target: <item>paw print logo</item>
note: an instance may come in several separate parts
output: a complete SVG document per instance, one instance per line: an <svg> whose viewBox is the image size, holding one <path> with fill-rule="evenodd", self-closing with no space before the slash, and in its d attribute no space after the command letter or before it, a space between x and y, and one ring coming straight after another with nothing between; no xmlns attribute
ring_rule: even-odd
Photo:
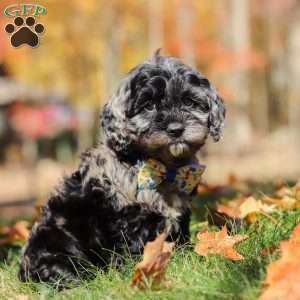
<svg viewBox="0 0 300 300"><path fill-rule="evenodd" d="M9 35L11 35L10 39L12 47L18 47L24 44L28 44L27 45L32 47L33 48L38 46L39 44L39 35L43 33L45 29L43 25L39 23L37 25L34 18L30 16L26 18L26 19L24 23L24 18L20 17L16 17L14 20L14 24L10 23L6 25L5 30Z"/></svg>

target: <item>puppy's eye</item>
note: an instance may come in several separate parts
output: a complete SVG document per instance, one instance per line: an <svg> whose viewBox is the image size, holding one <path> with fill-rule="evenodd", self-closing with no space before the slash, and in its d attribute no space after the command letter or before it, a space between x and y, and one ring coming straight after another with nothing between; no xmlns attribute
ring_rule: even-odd
<svg viewBox="0 0 300 300"><path fill-rule="evenodd" d="M150 103L148 103L144 106L144 110L148 111L149 112L153 112L155 109L156 108L154 103L148 102Z"/></svg>
<svg viewBox="0 0 300 300"><path fill-rule="evenodd" d="M199 103L199 106L202 111L202 112L207 113L208 112L210 108L208 102L203 102L203 101Z"/></svg>
<svg viewBox="0 0 300 300"><path fill-rule="evenodd" d="M184 105L188 108L192 108L194 105L195 104L193 100L189 98L184 98L183 101Z"/></svg>

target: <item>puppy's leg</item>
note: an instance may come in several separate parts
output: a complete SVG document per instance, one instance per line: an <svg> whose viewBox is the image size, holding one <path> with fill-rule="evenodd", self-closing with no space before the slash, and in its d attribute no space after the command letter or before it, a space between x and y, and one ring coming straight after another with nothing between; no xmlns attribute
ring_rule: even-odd
<svg viewBox="0 0 300 300"><path fill-rule="evenodd" d="M172 221L168 220L170 224L169 229L169 234L167 240L176 242L177 245L181 245L186 244L190 241L190 232L189 228L190 222L190 215L191 215L190 211L186 211L181 215L176 218L176 223L173 219Z"/></svg>
<svg viewBox="0 0 300 300"><path fill-rule="evenodd" d="M76 278L78 274L78 270L87 259L85 249L89 247L86 241L94 234L94 230L89 230L89 223L94 216L92 212L98 211L90 202L88 196L81 192L81 178L79 172L76 172L65 179L63 183L50 198L43 210L42 218L40 222L33 227L30 237L22 252L20 263L19 276L20 280L26 281L30 278L35 281L41 281L52 282L61 277L65 281ZM82 240L84 236L87 240Z"/></svg>
<svg viewBox="0 0 300 300"><path fill-rule="evenodd" d="M22 253L18 276L21 281L26 281L30 278L34 281L55 282L60 278L64 283L75 280L78 274L78 269L80 269L80 260L85 259L85 255L80 249L78 241L69 233L53 224L41 223L33 228L30 238Z"/></svg>
<svg viewBox="0 0 300 300"><path fill-rule="evenodd" d="M115 224L117 225L118 229L115 233L116 234L114 237L117 242L116 244L116 248L119 249L125 248L131 254L142 254L144 246L147 242L155 239L159 234L165 230L166 222L165 217L156 211L146 204L136 204L134 205L127 206L120 210L116 216Z"/></svg>
<svg viewBox="0 0 300 300"><path fill-rule="evenodd" d="M178 244L184 244L189 242L190 240L190 230L189 230L191 214L190 210L188 210L182 214L179 218L179 227L180 225L179 233L177 241L178 241Z"/></svg>
<svg viewBox="0 0 300 300"><path fill-rule="evenodd" d="M153 190L142 191L142 192L138 194L138 201L146 208L148 204L147 210L149 225L153 226L155 225L160 231L165 230L168 234L168 241L176 241L177 244L183 244L188 242L190 238L189 228L191 211L190 211L189 207L181 208L172 207L172 199L178 200L178 203L182 201L176 194L175 197L169 194L160 194ZM161 224L154 219L154 216L158 216L163 219L163 223ZM145 227L146 233L147 231L147 227ZM141 215L141 213L137 215Z"/></svg>

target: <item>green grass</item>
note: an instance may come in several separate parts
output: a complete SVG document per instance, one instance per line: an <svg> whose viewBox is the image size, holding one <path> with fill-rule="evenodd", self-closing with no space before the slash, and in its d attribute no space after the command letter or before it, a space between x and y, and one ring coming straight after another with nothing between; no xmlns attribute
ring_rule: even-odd
<svg viewBox="0 0 300 300"><path fill-rule="evenodd" d="M192 299L199 300L239 299L246 300L257 299L261 291L262 282L265 276L266 266L279 255L278 251L266 256L261 256L261 249L276 245L282 240L288 238L293 228L300 220L300 209L273 214L278 221L276 225L264 217L254 224L250 225L243 225L234 231L243 234L248 234L250 238L237 246L239 252L245 256L245 260L236 262L229 261L219 256L199 257L189 247L178 249L172 257L167 268L167 286L157 290L151 290L139 291L131 288L130 283L136 261L129 258L123 269L118 271L111 267L107 273L95 270L96 278L89 281L82 281L81 285L72 289L66 290L60 292L56 289L45 284L27 283L20 283L16 277L18 254L18 248L8 250L8 255L5 261L0 262L0 299L16 299L17 295L23 294L28 295L30 299L72 299L81 300L118 299L122 300L131 299L179 299L188 300ZM191 227L194 237L201 224L194 221Z"/></svg>

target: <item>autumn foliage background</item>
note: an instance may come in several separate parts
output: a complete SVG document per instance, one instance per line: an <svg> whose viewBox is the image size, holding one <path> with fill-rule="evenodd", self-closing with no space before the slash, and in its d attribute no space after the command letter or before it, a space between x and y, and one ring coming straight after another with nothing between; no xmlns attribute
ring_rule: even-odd
<svg viewBox="0 0 300 300"><path fill-rule="evenodd" d="M0 20L0 179L0 217L9 218L13 216L33 213L34 204L45 201L47 194L63 173L76 165L79 152L94 143L98 134L98 115L103 104L120 79L129 69L150 56L159 47L164 54L177 56L198 68L213 82L225 100L227 108L227 117L223 140L216 145L210 141L199 158L208 165L204 179L208 182L222 184L235 176L241 179L249 178L259 181L299 178L299 152L300 90L298 80L300 73L300 2L295 0L170 0L134 1L58 0L40 1L21 1L44 5L48 10L48 14L37 19L45 25L46 31L41 37L40 47L33 49L26 46L15 49L10 46L8 37L4 30L5 24L12 20L1 15ZM5 6L17 1L0 1L1 12Z"/></svg>
<svg viewBox="0 0 300 300"><path fill-rule="evenodd" d="M296 0L78 0L22 1L2 0L0 4L0 299L159 299L287 299L300 299L299 271L300 173L300 85L300 2ZM56 288L39 284L21 284L16 277L20 248L28 237L28 229L39 216L39 209L64 173L76 168L81 151L93 145L99 136L99 114L104 103L125 73L137 64L150 57L159 47L163 54L180 57L183 61L196 67L211 80L225 100L227 115L223 139L217 145L210 140L199 155L199 160L207 165L202 184L192 202L191 245L178 248L166 242L163 234L145 247L144 256L139 258L126 257L126 262L121 271L111 267L107 272L91 269L97 279L89 281L82 281L80 287L59 293ZM1 14L5 6L17 3L41 4L47 8L47 14L36 19L46 27L39 46L34 49L24 46L17 49L12 48L3 27L14 20Z"/></svg>

